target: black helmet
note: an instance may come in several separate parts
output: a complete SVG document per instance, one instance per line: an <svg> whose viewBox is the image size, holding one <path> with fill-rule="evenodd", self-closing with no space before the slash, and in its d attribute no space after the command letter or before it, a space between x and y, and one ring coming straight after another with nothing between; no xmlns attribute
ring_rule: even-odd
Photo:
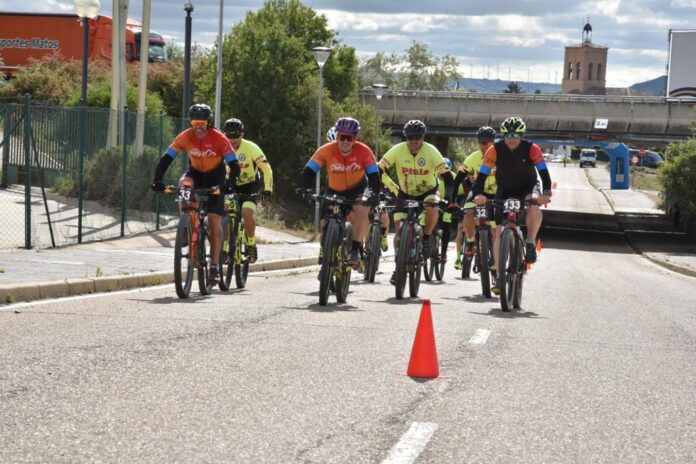
<svg viewBox="0 0 696 464"><path fill-rule="evenodd" d="M483 126L478 129L476 135L478 142L486 142L491 141L491 142L495 140L496 132L492 127L488 126Z"/></svg>
<svg viewBox="0 0 696 464"><path fill-rule="evenodd" d="M226 121L223 128L223 132L230 138L237 138L246 130L242 121L236 118L231 118Z"/></svg>
<svg viewBox="0 0 696 464"><path fill-rule="evenodd" d="M410 120L404 125L403 133L406 138L423 138L425 134L427 129L425 123L419 120Z"/></svg>
<svg viewBox="0 0 696 464"><path fill-rule="evenodd" d="M189 118L191 121L196 120L201 120L210 121L212 118L212 110L208 105L204 104L193 104L189 109Z"/></svg>

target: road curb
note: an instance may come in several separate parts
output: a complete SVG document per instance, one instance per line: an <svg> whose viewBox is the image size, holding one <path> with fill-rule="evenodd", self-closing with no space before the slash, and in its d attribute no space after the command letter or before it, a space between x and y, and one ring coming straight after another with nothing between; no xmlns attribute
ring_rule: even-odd
<svg viewBox="0 0 696 464"><path fill-rule="evenodd" d="M594 182L587 169L585 172L586 177L593 188L601 193L606 199L614 213L615 220L619 229L624 236L631 249L637 254L642 256L653 263L672 271L678 273L692 277L696 277L696 271L689 268L678 265L659 258L649 253L643 252L640 248L625 230L615 211L614 205L610 198L603 189L598 187Z"/></svg>
<svg viewBox="0 0 696 464"><path fill-rule="evenodd" d="M0 305L19 302L81 295L95 293L103 293L172 283L174 275L172 271L157 272L89 278L39 282L0 285ZM259 272L291 269L315 265L317 261L317 256L276 260L256 263L249 266L249 272Z"/></svg>

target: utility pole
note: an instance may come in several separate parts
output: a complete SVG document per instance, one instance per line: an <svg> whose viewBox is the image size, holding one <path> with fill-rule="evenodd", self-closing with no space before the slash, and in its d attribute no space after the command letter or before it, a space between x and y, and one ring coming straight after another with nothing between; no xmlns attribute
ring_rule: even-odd
<svg viewBox="0 0 696 464"><path fill-rule="evenodd" d="M151 0L143 0L143 28L141 36L139 61L140 60L139 90L138 105L136 127L136 144L135 157L142 156L144 141L144 134L146 107L146 100L147 78L149 59L149 45Z"/></svg>
<svg viewBox="0 0 696 464"><path fill-rule="evenodd" d="M224 0L220 0L219 9L219 27L218 42L217 65L216 87L215 110L215 127L220 130L221 124L221 116L222 82L222 71L223 25L223 8Z"/></svg>

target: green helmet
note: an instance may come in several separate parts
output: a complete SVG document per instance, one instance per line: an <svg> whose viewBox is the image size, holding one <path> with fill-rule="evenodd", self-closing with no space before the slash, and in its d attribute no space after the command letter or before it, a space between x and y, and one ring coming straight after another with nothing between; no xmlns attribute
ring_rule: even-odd
<svg viewBox="0 0 696 464"><path fill-rule="evenodd" d="M505 119L501 125L500 130L503 135L512 134L524 134L526 131L526 125L523 120L519 117L515 116L511 116Z"/></svg>

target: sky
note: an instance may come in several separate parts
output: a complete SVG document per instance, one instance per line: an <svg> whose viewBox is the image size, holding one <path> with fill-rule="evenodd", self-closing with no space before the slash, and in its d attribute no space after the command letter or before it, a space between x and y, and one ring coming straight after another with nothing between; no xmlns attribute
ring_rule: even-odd
<svg viewBox="0 0 696 464"><path fill-rule="evenodd" d="M524 0L476 0L304 0L306 4L327 17L329 26L338 32L338 37L344 44L354 47L360 57L368 57L378 52L403 53L414 40L427 44L435 55L454 55L459 61L461 74L466 77L512 80L561 83L564 47L581 41L583 27L589 16L593 31L593 43L608 46L607 87L624 87L665 74L668 56L668 33L670 29L696 28L696 0L588 0L584 1ZM152 0L151 28L169 41L184 44L184 0ZM218 27L219 0L193 0L193 42L209 47L216 39ZM0 11L74 13L73 1L65 0L23 0L19 9L17 0L0 0ZM262 7L263 0L224 0L224 33L229 32L234 24L242 20L247 12ZM142 1L130 0L129 16L139 20L142 16ZM101 14L111 15L112 0L101 0Z"/></svg>

